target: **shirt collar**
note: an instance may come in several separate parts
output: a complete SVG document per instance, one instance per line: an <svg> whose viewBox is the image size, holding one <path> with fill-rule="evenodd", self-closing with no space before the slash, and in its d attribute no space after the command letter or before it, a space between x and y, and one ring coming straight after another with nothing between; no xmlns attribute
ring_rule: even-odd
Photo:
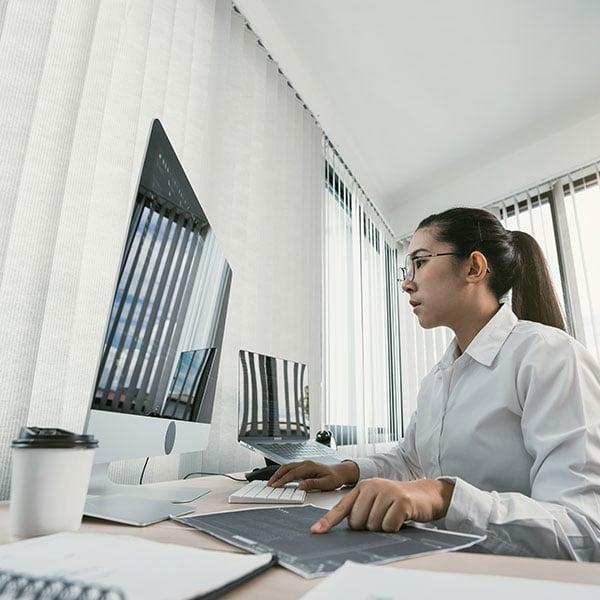
<svg viewBox="0 0 600 600"><path fill-rule="evenodd" d="M517 323L518 320L508 304L502 304L496 313L477 334L463 353L467 354L475 360L485 366L490 366L504 343ZM454 338L445 353L440 363L441 367L449 366L457 359L460 354L456 338Z"/></svg>

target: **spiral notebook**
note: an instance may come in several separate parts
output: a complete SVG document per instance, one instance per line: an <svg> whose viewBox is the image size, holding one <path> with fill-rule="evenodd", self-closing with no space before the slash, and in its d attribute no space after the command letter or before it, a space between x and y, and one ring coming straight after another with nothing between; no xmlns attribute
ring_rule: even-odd
<svg viewBox="0 0 600 600"><path fill-rule="evenodd" d="M0 545L0 600L44 598L68 598L72 600L183 600L216 598L275 564L277 559L271 554L265 553L258 555L209 550L154 541L128 535L73 533L59 533L51 535Z"/></svg>

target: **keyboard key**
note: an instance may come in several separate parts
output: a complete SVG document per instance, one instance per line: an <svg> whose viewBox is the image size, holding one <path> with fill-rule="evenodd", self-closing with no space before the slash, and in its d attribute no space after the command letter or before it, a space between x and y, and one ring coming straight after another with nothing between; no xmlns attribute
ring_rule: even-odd
<svg viewBox="0 0 600 600"><path fill-rule="evenodd" d="M249 483L229 496L229 503L254 503L277 504L302 504L305 500L306 496L306 492L295 487L289 486L281 488L274 488L267 486L267 481L256 480Z"/></svg>

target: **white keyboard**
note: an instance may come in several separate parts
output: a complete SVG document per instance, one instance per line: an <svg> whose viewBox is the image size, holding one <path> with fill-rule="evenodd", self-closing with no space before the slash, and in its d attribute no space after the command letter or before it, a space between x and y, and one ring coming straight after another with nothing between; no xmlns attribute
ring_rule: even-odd
<svg viewBox="0 0 600 600"><path fill-rule="evenodd" d="M257 503L280 504L302 504L306 496L306 491L301 490L294 486L278 488L268 487L266 481L262 480L254 480L249 483L229 496L229 503Z"/></svg>

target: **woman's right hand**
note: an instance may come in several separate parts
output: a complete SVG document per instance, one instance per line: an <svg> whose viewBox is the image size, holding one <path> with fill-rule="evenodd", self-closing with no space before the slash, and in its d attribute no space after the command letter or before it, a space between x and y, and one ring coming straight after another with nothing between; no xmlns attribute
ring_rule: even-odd
<svg viewBox="0 0 600 600"><path fill-rule="evenodd" d="M359 478L359 469L357 464L352 461L346 461L334 464L324 464L311 461L289 463L281 466L268 481L268 485L272 487L281 487L287 483L298 481L298 488L306 491L317 490L327 491L334 490L345 484L355 484Z"/></svg>

